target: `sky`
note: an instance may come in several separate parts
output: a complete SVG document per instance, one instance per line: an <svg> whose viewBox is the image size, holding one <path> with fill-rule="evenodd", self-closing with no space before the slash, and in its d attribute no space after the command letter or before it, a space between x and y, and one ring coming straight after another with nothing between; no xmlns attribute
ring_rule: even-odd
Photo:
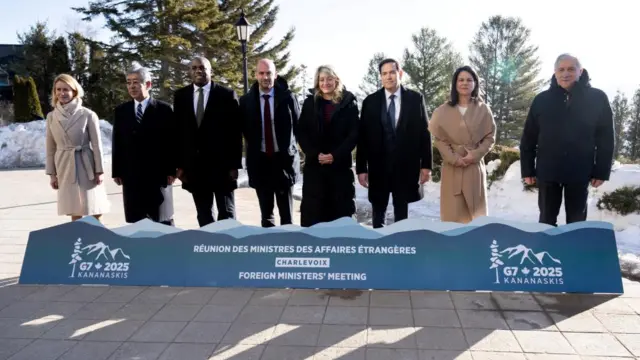
<svg viewBox="0 0 640 360"><path fill-rule="evenodd" d="M636 78L634 72L625 69L627 64L634 64L640 57L640 47L637 42L637 16L640 12L640 1L635 0L579 1L547 0L530 1L496 0L458 0L454 2L418 0L324 0L320 3L307 0L275 0L280 8L276 25L267 36L275 41L281 38L292 26L297 30L290 48L292 63L308 65L310 80L316 67L322 64L332 64L349 90L357 90L372 55L376 52L383 52L389 56L401 59L404 48L411 47L411 35L423 27L435 29L439 35L447 37L466 60L470 43L482 22L494 15L519 17L531 31L531 43L539 47L538 55L542 65L541 77L547 79L552 75L555 58L560 54L567 52L575 54L589 72L594 86L603 89L612 99L618 89L629 96L640 87L640 78ZM17 33L25 32L37 21L47 21L50 29L62 32L87 27L70 7L87 5L88 0L23 0L17 1L3 0L2 8L5 15L0 23L0 43L18 43ZM106 38L107 33L101 29L101 21L90 25L99 38Z"/></svg>

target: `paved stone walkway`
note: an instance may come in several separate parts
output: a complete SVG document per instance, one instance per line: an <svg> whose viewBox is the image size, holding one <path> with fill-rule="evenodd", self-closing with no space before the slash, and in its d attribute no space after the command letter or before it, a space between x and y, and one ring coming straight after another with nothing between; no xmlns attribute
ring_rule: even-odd
<svg viewBox="0 0 640 360"><path fill-rule="evenodd" d="M249 359L274 360L322 359L447 360L459 359L492 360L525 359L533 360L614 359L640 359L640 283L624 280L625 292L623 296L595 296L507 293L351 291L137 287L77 286L16 286L29 231L58 224L68 220L56 215L55 192L48 188L48 180L41 170L0 171L0 359L55 360L114 360L118 359L153 360ZM260 225L256 195L249 189L237 190L238 220L246 224ZM176 225L182 228L196 228L195 210L189 195L177 186L174 193L177 208ZM120 189L108 179L107 185L114 210L102 219L107 227L124 226ZM296 202L295 222L300 221Z"/></svg>

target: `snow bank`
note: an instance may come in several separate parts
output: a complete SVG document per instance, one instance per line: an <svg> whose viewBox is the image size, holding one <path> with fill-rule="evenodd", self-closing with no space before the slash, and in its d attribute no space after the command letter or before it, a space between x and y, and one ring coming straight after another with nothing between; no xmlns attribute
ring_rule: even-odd
<svg viewBox="0 0 640 360"><path fill-rule="evenodd" d="M42 167L45 165L46 157L46 120L38 120L26 123L14 123L0 128L0 169ZM110 161L111 151L112 128L111 124L104 120L100 120L101 137L103 145L103 153L107 162Z"/></svg>
<svg viewBox="0 0 640 360"><path fill-rule="evenodd" d="M38 120L26 123L15 123L0 128L0 169L23 168L44 167L46 159L46 120ZM111 163L112 145L112 137L113 129L111 124L105 120L100 120L100 130L103 147L104 163ZM239 187L248 187L248 177L245 170L240 170L238 176L238 183Z"/></svg>

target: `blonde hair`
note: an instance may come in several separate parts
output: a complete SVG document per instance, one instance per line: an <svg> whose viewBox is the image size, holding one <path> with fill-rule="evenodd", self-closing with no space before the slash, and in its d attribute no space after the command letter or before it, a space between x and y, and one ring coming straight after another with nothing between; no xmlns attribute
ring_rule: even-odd
<svg viewBox="0 0 640 360"><path fill-rule="evenodd" d="M314 84L315 96L320 97L323 95L320 89L319 80L320 75L323 73L327 74L335 79L336 83L336 87L332 95L332 100L334 103L338 103L342 100L343 96L344 86L341 81L334 68L330 65L322 65L317 68L314 79Z"/></svg>
<svg viewBox="0 0 640 360"><path fill-rule="evenodd" d="M51 105L54 109L58 102L56 94L56 85L59 80L67 84L72 90L74 94L72 100L78 98L82 98L84 95L84 90L75 78L70 75L66 74L59 74L55 79L53 83L53 87L51 93Z"/></svg>

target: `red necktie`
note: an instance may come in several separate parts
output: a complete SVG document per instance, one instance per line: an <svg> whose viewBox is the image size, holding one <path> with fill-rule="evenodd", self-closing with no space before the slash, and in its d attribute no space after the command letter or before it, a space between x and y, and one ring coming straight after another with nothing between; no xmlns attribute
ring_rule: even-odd
<svg viewBox="0 0 640 360"><path fill-rule="evenodd" d="M269 156L273 154L274 150L272 130L272 119L269 100L270 95L262 95L265 100L264 111L264 129L265 149L265 153Z"/></svg>

